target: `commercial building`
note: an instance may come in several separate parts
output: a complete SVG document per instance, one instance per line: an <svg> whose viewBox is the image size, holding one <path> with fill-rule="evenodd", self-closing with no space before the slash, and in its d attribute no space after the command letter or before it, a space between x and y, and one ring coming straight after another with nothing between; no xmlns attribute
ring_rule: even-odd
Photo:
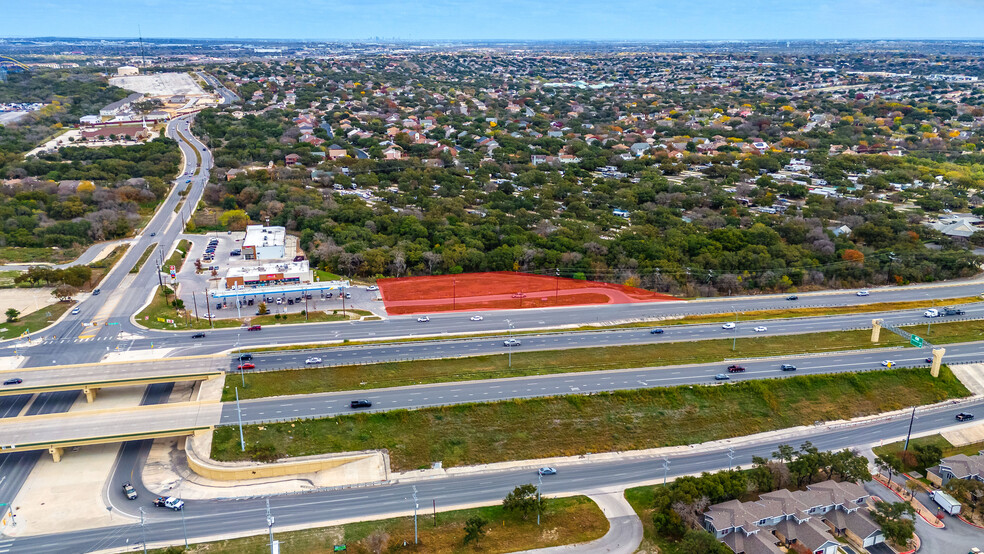
<svg viewBox="0 0 984 554"><path fill-rule="evenodd" d="M242 254L245 260L281 260L285 258L286 233L285 227L279 226L248 225L246 231L246 235L242 244Z"/></svg>
<svg viewBox="0 0 984 554"><path fill-rule="evenodd" d="M269 263L263 265L250 267L234 267L229 269L226 275L225 282L226 289L245 289L312 282L313 274L307 260L298 262L291 262Z"/></svg>

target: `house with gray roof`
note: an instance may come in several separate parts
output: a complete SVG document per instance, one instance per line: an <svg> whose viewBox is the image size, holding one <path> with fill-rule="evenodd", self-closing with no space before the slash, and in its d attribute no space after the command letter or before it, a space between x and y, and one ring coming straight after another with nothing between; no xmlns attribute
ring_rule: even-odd
<svg viewBox="0 0 984 554"><path fill-rule="evenodd" d="M970 456L963 454L959 454L943 458L938 465L927 469L927 478L934 484L939 487L946 485L951 479L972 479L984 482L984 450L980 453Z"/></svg>

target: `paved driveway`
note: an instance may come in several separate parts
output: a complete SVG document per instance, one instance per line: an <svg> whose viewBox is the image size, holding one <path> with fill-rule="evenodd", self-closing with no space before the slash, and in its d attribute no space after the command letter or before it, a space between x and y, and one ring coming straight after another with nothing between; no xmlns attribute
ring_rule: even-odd
<svg viewBox="0 0 984 554"><path fill-rule="evenodd" d="M945 529L938 529L928 524L921 518L916 517L916 534L921 538L921 546L918 552L928 554L962 554L967 552L973 547L984 547L984 531L967 524L954 517L944 516ZM864 484L866 490L884 500L894 502L899 498L881 484L875 481L871 481ZM889 554L890 550L886 550L884 554ZM869 552L876 552L869 547Z"/></svg>

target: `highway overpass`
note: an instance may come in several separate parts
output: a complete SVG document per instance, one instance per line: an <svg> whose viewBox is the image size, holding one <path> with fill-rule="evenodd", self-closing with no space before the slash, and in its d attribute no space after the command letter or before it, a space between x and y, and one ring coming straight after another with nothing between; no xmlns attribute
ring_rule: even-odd
<svg viewBox="0 0 984 554"><path fill-rule="evenodd" d="M18 377L24 381L20 384L3 386L0 390L0 396L9 396L25 394L77 390L82 390L89 402L93 402L99 389L105 388L187 381L201 381L224 377L223 368L229 363L225 356L195 356L144 361L108 363L96 363L28 368L0 371L0 381Z"/></svg>
<svg viewBox="0 0 984 554"><path fill-rule="evenodd" d="M0 452L7 453L37 450L48 450L56 462L60 461L64 449L79 446L188 435L211 430L220 419L221 403L209 403L185 402L179 403L79 413L57 414L0 419Z"/></svg>

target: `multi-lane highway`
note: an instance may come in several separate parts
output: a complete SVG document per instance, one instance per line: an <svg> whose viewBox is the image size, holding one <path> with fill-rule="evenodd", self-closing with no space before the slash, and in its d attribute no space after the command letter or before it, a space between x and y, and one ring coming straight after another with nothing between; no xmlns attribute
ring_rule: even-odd
<svg viewBox="0 0 984 554"><path fill-rule="evenodd" d="M302 495L275 496L268 498L276 521L274 529L291 526L311 525L332 520L413 514L411 484L416 486L420 505L429 505L432 500L440 507L481 503L497 503L516 485L536 482L535 465L528 468L418 480L405 480L376 486L328 491L315 491ZM180 541L183 536L181 515L165 510L152 508L146 495L130 503L111 494L110 500L116 511L138 518L137 506L149 510L145 529L136 524L14 539L10 547L12 552L48 553L138 546L144 531L148 541ZM629 456L610 460L558 465L558 475L543 479L543 492L547 495L578 492L605 487L623 487L645 482L657 482L663 478L662 458L651 456ZM808 434L795 437L735 442L734 465L749 466L753 456L769 457L779 442L791 442L796 446L807 439L822 450L847 448L905 436L909 421L908 413L893 417L850 426L827 428L821 425ZM238 500L192 501L187 503L184 515L184 525L191 539L242 532L262 532L266 530L265 498L243 498ZM690 454L670 455L669 477L704 471L718 470L729 466L727 445L718 450L700 450ZM959 425L953 417L960 411L981 411L984 400L919 412L913 426L914 433ZM137 462L140 454L133 448L127 454L127 462ZM116 470L117 478L127 475L128 466L121 463Z"/></svg>

